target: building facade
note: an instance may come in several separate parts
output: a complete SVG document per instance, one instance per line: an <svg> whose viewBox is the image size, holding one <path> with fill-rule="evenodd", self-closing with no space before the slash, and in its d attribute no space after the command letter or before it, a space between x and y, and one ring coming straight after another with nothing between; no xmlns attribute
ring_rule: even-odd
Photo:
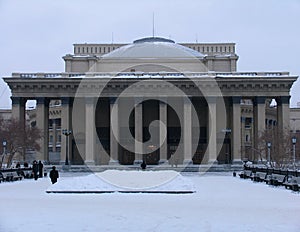
<svg viewBox="0 0 300 232"><path fill-rule="evenodd" d="M65 73L13 73L11 77L3 78L12 90L12 116L25 122L25 104L27 100L36 100L37 106L35 111L36 125L44 132L40 143L42 148L37 154L37 159L50 161L57 160L64 162L67 157L73 165L80 164L98 165L117 164L130 165L137 164L144 160L149 164L224 164L241 164L243 160L255 160L254 150L259 146L259 135L269 126L277 126L281 131L290 130L289 90L297 77L285 72L237 72L237 56L234 43L199 44L178 44L171 40L156 37L137 40L130 44L74 44L74 54L64 56L65 64ZM73 131L69 137L61 134L62 128ZM276 101L276 107L272 107L271 101Z"/></svg>

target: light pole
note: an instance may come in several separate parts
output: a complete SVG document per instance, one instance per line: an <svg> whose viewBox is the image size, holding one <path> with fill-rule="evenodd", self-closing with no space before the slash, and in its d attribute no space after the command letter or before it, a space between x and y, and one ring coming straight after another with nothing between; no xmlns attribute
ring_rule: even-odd
<svg viewBox="0 0 300 232"><path fill-rule="evenodd" d="M270 164L270 158L271 160L270 156L271 142L267 142L268 152L268 162L267 160L268 164L269 166Z"/></svg>
<svg viewBox="0 0 300 232"><path fill-rule="evenodd" d="M1 165L0 170L2 167L2 163L3 165L4 158L6 154L6 151L7 141L5 140L4 139L2 143L3 147L3 154L1 162Z"/></svg>
<svg viewBox="0 0 300 232"><path fill-rule="evenodd" d="M62 134L66 136L66 152L65 165L69 165L68 154L69 137L72 133L72 131L67 129L63 129L62 132Z"/></svg>
<svg viewBox="0 0 300 232"><path fill-rule="evenodd" d="M294 170L296 166L296 145L297 139L294 135L292 138L293 150L293 158Z"/></svg>

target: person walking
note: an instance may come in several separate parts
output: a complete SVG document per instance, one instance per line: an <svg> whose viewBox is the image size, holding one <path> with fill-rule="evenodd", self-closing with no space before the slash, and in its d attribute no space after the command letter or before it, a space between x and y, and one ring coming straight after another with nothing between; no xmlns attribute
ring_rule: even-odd
<svg viewBox="0 0 300 232"><path fill-rule="evenodd" d="M143 163L142 161L141 166L142 170L145 170L147 165L146 164L146 163L143 159Z"/></svg>
<svg viewBox="0 0 300 232"><path fill-rule="evenodd" d="M38 164L36 160L34 160L33 163L32 170L34 179L37 180L38 178L38 171L39 167L38 169Z"/></svg>
<svg viewBox="0 0 300 232"><path fill-rule="evenodd" d="M40 160L38 163L38 166L39 178L43 178L43 164Z"/></svg>
<svg viewBox="0 0 300 232"><path fill-rule="evenodd" d="M49 174L52 184L55 184L56 183L58 178L59 178L59 174L58 171L57 171L55 166L53 166L51 171L50 172L50 176Z"/></svg>

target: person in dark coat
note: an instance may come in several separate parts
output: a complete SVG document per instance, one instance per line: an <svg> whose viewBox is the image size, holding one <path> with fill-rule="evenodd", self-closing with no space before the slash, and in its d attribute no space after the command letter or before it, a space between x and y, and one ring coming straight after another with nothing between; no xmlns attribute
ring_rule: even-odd
<svg viewBox="0 0 300 232"><path fill-rule="evenodd" d="M54 184L56 183L58 178L59 178L59 174L58 171L57 171L55 166L53 166L51 172L50 170L50 175L49 176L53 185Z"/></svg>
<svg viewBox="0 0 300 232"><path fill-rule="evenodd" d="M38 178L38 171L39 167L38 169L38 164L36 160L34 160L33 163L32 170L34 179L37 180Z"/></svg>
<svg viewBox="0 0 300 232"><path fill-rule="evenodd" d="M40 161L39 160L38 166L39 174L39 178L42 178L43 176L43 163Z"/></svg>
<svg viewBox="0 0 300 232"><path fill-rule="evenodd" d="M143 170L145 170L147 165L146 164L144 160L141 164L142 171Z"/></svg>

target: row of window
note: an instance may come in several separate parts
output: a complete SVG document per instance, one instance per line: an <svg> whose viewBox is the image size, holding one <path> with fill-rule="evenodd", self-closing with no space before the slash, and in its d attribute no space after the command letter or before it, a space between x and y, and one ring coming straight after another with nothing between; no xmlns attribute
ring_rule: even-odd
<svg viewBox="0 0 300 232"><path fill-rule="evenodd" d="M55 152L61 152L61 147L57 147L55 148ZM53 147L48 147L48 151L51 152L53 152L54 151Z"/></svg>
<svg viewBox="0 0 300 232"><path fill-rule="evenodd" d="M109 53L109 52L114 50L119 47L112 46L114 47L109 46L105 47L101 46L100 47L94 46L96 47L87 46L89 47L74 47L74 53L81 54L98 54Z"/></svg>
<svg viewBox="0 0 300 232"><path fill-rule="evenodd" d="M206 53L210 53L214 52L219 53L227 53L227 52L229 53L234 52L234 47L228 46L196 46L198 47L194 46L190 46L188 47L199 52Z"/></svg>
<svg viewBox="0 0 300 232"><path fill-rule="evenodd" d="M101 46L100 47L94 46L96 47L87 46L89 47L74 47L74 53L77 54L100 54L109 53L109 52L114 50L119 47L112 46L114 47L109 46L105 47ZM228 46L190 46L188 47L199 52L206 53L210 53L214 52L219 53L229 53L234 52L234 47Z"/></svg>

